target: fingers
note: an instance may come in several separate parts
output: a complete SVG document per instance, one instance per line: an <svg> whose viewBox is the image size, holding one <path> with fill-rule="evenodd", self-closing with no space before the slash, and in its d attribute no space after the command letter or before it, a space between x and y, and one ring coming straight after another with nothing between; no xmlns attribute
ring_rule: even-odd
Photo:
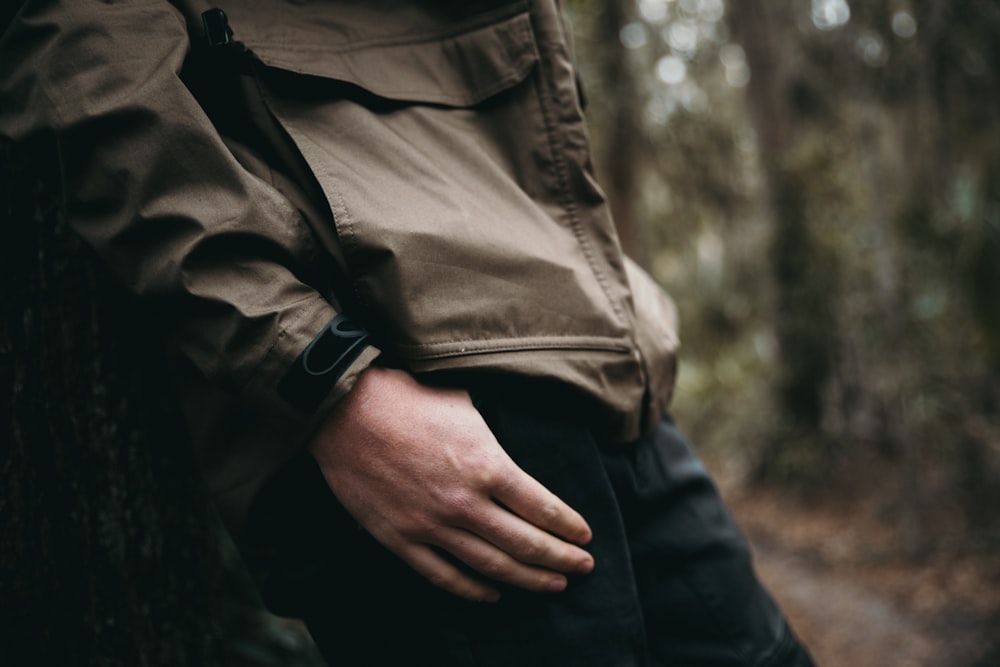
<svg viewBox="0 0 1000 667"><path fill-rule="evenodd" d="M494 495L497 500L526 521L542 530L559 536L575 544L584 545L591 541L592 533L584 518L532 477L518 468L518 474L511 474L504 478L504 482L494 490Z"/></svg>
<svg viewBox="0 0 1000 667"><path fill-rule="evenodd" d="M542 568L529 565L519 561L490 543L464 531L454 530L442 535L439 546L450 554L489 579L534 592L560 592L566 588L567 580L564 575ZM474 601L494 602L500 598L499 591L494 587L460 570L426 545L414 545L399 554L414 570L426 578L430 583L458 596Z"/></svg>
<svg viewBox="0 0 1000 667"><path fill-rule="evenodd" d="M566 576L556 571L521 560L511 551L499 547L480 537L459 529L451 529L446 531L440 531L436 545L489 579L535 592L560 592L568 586ZM589 556L584 552L584 556L589 560Z"/></svg>
<svg viewBox="0 0 1000 667"><path fill-rule="evenodd" d="M472 601L491 602L497 601L501 595L497 589L461 571L425 545L413 545L409 549L398 554L408 565L434 585L452 594Z"/></svg>
<svg viewBox="0 0 1000 667"><path fill-rule="evenodd" d="M527 565L537 566L538 571L585 574L593 569L593 558L588 552L534 525L518 515L499 505L492 504L484 509L475 528L475 533L517 562Z"/></svg>
<svg viewBox="0 0 1000 667"><path fill-rule="evenodd" d="M543 530L486 497L459 513L453 514L451 519L438 523L435 529L424 528L382 542L433 584L463 598L478 601L495 601L500 596L495 588L456 567L431 547L436 547L490 580L538 593L551 593L563 591L568 583L566 574L587 574L595 567L592 556L581 548Z"/></svg>

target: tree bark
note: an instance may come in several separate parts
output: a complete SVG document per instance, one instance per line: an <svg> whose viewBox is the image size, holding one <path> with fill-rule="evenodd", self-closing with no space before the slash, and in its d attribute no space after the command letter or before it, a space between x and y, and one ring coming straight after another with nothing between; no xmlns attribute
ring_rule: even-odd
<svg viewBox="0 0 1000 667"><path fill-rule="evenodd" d="M141 665L317 665L314 654L284 626L267 617L209 505L197 474L193 451L168 388L166 358L150 316L104 272L68 228L60 210L57 166L44 164L38 172L0 142L0 213L5 240L0 245L0 500L0 658L5 664L134 666Z"/></svg>

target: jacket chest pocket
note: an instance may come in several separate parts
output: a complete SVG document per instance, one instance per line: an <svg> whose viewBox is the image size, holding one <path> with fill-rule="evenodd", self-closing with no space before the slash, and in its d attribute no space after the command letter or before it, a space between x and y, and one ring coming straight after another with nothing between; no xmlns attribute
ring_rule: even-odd
<svg viewBox="0 0 1000 667"><path fill-rule="evenodd" d="M315 174L333 214L337 247L371 324L406 359L449 358L506 349L595 345L595 338L615 339L611 347L620 348L621 327L609 319L607 302L574 230L559 220L549 109L543 103L539 79L544 67L529 14L517 3L429 31L362 37L348 28L329 28L330 41L272 39L245 40L265 66L262 79L268 103Z"/></svg>

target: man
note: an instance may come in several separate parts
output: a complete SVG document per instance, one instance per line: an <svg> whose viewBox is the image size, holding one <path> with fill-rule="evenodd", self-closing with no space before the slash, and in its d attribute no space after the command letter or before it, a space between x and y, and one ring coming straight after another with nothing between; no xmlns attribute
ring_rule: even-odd
<svg viewBox="0 0 1000 667"><path fill-rule="evenodd" d="M751 570L748 552L698 461L665 416L673 380L676 339L672 305L645 274L622 256L602 194L594 181L565 25L556 0L227 1L221 11L192 0L29 1L0 44L0 132L40 159L60 161L69 222L124 282L161 311L163 331L179 354L176 382L210 488L273 610L304 618L330 664L557 665L811 665Z"/></svg>

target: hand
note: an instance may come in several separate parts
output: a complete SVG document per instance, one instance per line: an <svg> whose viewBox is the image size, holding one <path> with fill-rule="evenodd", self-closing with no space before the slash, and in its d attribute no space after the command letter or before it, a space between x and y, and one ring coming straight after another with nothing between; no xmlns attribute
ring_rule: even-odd
<svg viewBox="0 0 1000 667"><path fill-rule="evenodd" d="M592 534L582 517L518 467L500 446L465 391L424 386L404 371L374 367L365 371L349 394L333 409L308 445L336 498L373 537L435 585L469 600L495 601L500 596L497 588L453 566L434 549L442 549L486 577L532 591L563 591L568 573L587 573L593 569L593 558L577 545L587 544Z"/></svg>

